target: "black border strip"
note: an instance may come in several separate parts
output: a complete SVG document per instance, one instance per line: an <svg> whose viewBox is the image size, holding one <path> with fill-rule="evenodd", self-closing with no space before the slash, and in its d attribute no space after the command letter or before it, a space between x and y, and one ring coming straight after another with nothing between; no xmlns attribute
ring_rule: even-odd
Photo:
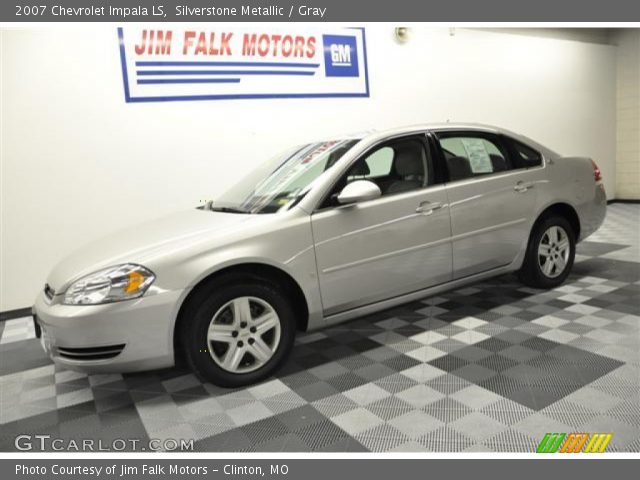
<svg viewBox="0 0 640 480"><path fill-rule="evenodd" d="M607 203L608 205L616 203L629 204L640 204L640 199L611 199L613 200L608 200Z"/></svg>
<svg viewBox="0 0 640 480"><path fill-rule="evenodd" d="M0 322L2 322L18 318L29 317L32 315L32 307L23 308L0 312Z"/></svg>
<svg viewBox="0 0 640 480"><path fill-rule="evenodd" d="M279 0L275 3L262 0L215 0L164 0L160 3L156 0L92 0L43 0L36 2L18 0L14 2L0 2L0 21L7 22L233 22L418 22L613 22L631 22L639 20L638 2L626 0L586 0L574 1L540 0L533 2L506 0L461 0L449 1L427 0L418 2L414 0L396 0L389 2L326 0L319 2L304 2L300 0ZM322 15L309 15L309 5L323 8ZM17 7L27 5L49 6L49 8L23 9ZM277 4L278 9L266 8L268 3ZM186 5L190 7L190 11L175 8ZM264 7L256 11L250 7ZM214 2L217 11L211 11Z"/></svg>

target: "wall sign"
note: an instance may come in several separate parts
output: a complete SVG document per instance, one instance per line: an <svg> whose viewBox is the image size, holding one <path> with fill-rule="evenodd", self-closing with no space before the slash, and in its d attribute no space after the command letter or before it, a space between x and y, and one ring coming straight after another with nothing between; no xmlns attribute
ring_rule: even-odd
<svg viewBox="0 0 640 480"><path fill-rule="evenodd" d="M274 28L263 26L240 28L233 26L222 25L215 27L174 28L129 26L118 28L122 74L126 102L135 102L240 99L334 97L369 97L365 32L363 28L326 28L315 30L304 27Z"/></svg>

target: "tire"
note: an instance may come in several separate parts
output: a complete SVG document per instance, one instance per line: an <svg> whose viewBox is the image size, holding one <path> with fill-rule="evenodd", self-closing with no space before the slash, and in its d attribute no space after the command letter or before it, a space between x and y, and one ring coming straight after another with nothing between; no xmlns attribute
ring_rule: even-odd
<svg viewBox="0 0 640 480"><path fill-rule="evenodd" d="M574 262L576 245L575 234L571 225L565 217L555 215L551 215L536 223L530 237L523 265L519 273L520 280L527 285L535 288L550 289L561 285L569 275ZM566 251L562 247L566 243Z"/></svg>
<svg viewBox="0 0 640 480"><path fill-rule="evenodd" d="M181 346L189 366L200 378L222 387L235 388L255 383L268 377L275 372L290 353L295 338L296 324L294 309L279 287L260 278L234 275L225 275L201 287L189 301L183 319L181 337Z"/></svg>

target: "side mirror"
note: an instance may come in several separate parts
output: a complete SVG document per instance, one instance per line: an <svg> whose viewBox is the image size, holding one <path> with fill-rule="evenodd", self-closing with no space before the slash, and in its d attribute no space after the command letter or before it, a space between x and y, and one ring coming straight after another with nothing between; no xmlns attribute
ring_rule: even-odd
<svg viewBox="0 0 640 480"><path fill-rule="evenodd" d="M381 196L381 190L376 184L368 180L357 180L346 185L337 197L338 204L351 204L374 199Z"/></svg>

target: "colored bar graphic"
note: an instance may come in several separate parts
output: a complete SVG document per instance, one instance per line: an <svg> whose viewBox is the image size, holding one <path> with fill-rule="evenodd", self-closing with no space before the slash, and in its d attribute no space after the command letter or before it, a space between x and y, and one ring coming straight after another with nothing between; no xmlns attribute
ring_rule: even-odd
<svg viewBox="0 0 640 480"><path fill-rule="evenodd" d="M589 433L572 433L567 436L567 439L560 450L560 453L577 453L581 451L584 444L589 437Z"/></svg>
<svg viewBox="0 0 640 480"><path fill-rule="evenodd" d="M605 449L612 437L612 433L598 433L593 435L587 446L584 451L586 453L603 453Z"/></svg>
<svg viewBox="0 0 640 480"><path fill-rule="evenodd" d="M549 433L547 433L539 444L536 450L536 453L545 453L545 448L551 434Z"/></svg>
<svg viewBox="0 0 640 480"><path fill-rule="evenodd" d="M536 453L603 453L605 450L613 435L610 433L596 433L592 434L583 432L567 433L546 433L536 450Z"/></svg>
<svg viewBox="0 0 640 480"><path fill-rule="evenodd" d="M585 443L589 437L589 433L581 433L581 438L577 443L574 449L573 453L577 453L581 452L583 447Z"/></svg>
<svg viewBox="0 0 640 480"><path fill-rule="evenodd" d="M537 449L537 453L556 453L566 435L565 433L547 433L543 439L540 443Z"/></svg>

